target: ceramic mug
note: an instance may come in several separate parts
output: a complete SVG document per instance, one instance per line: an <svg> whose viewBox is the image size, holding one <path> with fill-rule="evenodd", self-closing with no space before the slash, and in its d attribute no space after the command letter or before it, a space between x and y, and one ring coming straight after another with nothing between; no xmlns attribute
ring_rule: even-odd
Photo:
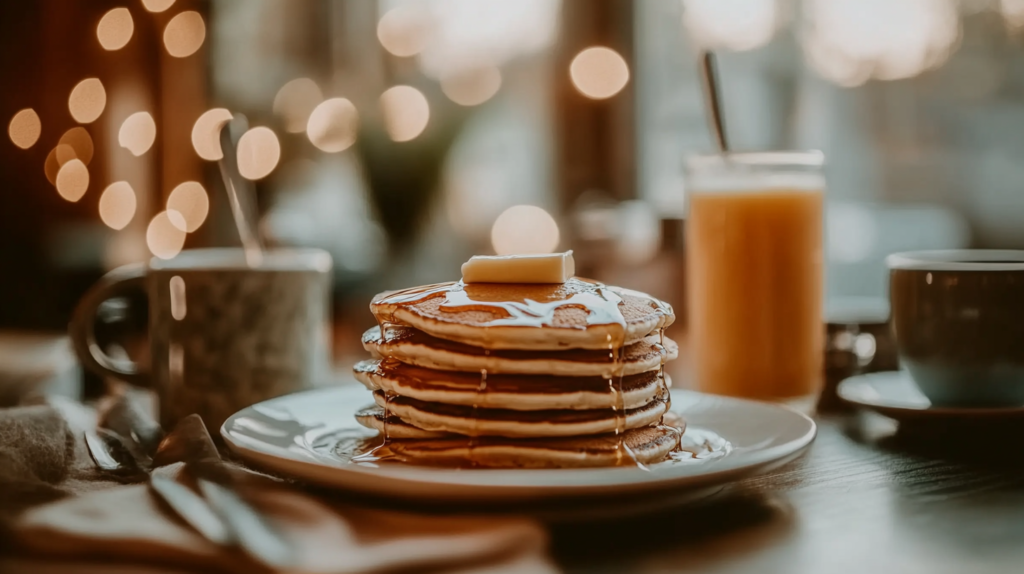
<svg viewBox="0 0 1024 574"><path fill-rule="evenodd" d="M331 259L327 252L313 249L265 251L260 265L248 266L242 249L201 249L185 251L170 260L153 259L147 264L131 264L109 272L83 296L73 315L70 331L75 351L84 366L98 374L153 388L158 396L160 423L168 430L184 416L197 412L214 435L226 418L240 409L263 400L312 387L326 378L329 366ZM96 344L94 326L97 309L103 302L137 290L147 293L149 305L150 366L110 357Z"/></svg>
<svg viewBox="0 0 1024 574"><path fill-rule="evenodd" d="M888 256L892 321L900 361L929 400L937 406L1019 406L1024 404L1024 251L1006 250L946 250L898 253Z"/></svg>

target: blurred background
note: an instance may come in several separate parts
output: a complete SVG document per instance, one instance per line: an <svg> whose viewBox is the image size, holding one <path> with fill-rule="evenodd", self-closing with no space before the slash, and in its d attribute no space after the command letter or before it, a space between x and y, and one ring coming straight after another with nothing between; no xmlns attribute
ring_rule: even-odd
<svg viewBox="0 0 1024 574"><path fill-rule="evenodd" d="M217 165L216 124L232 114L245 114L251 127L239 143L239 170L256 184L262 234L271 245L321 246L334 256L338 354L355 353L360 330L372 323L367 300L379 290L458 278L460 264L473 254L574 249L580 274L657 294L683 309L683 238L686 192L681 170L685 154L711 149L696 65L698 48L717 50L730 140L739 149L823 149L828 163L827 251L829 301L885 305L885 253L906 249L958 247L1024 247L1024 70L1024 0L359 0L38 0L4 3L0 20L0 117L7 129L0 153L0 330L62 331L80 294L109 268L155 256L169 259L182 249L239 244ZM113 302L104 310L111 323L144 324L144 305Z"/></svg>

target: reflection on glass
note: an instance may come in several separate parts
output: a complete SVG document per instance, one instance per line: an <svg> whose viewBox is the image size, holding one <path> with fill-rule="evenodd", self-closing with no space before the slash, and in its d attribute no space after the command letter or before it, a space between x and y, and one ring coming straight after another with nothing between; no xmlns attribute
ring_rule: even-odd
<svg viewBox="0 0 1024 574"><path fill-rule="evenodd" d="M183 320L187 314L187 310L185 284L184 279L180 276L175 275L171 278L169 282L170 304L171 314L174 319L178 321Z"/></svg>

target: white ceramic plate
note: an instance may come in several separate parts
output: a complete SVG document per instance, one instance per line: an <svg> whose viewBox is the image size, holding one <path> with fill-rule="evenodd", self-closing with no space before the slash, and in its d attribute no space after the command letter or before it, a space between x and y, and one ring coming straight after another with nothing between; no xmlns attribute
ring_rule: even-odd
<svg viewBox="0 0 1024 574"><path fill-rule="evenodd" d="M345 386L288 395L253 405L231 416L220 429L223 437L236 454L254 466L316 484L386 497L413 500L476 502L502 502L649 493L669 489L708 489L787 462L799 454L815 438L816 426L810 418L789 409L764 403L702 394L688 391L672 391L672 409L682 415L688 424L684 440L698 457L654 464L647 471L638 468L556 469L449 469L397 464L353 463L346 456L347 445L377 434L356 424L353 413L371 401L366 390L360 386Z"/></svg>
<svg viewBox="0 0 1024 574"><path fill-rule="evenodd" d="M837 388L837 394L846 402L869 409L894 419L912 421L929 419L940 420L989 420L999 418L1024 418L1024 405L1018 406L982 408L976 407L937 407L932 405L930 401L919 389L907 371L887 371L856 376L843 380Z"/></svg>

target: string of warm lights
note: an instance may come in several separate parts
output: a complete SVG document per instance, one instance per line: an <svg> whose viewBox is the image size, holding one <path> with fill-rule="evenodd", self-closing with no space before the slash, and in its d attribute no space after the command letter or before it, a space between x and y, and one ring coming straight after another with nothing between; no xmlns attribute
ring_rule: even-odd
<svg viewBox="0 0 1024 574"><path fill-rule="evenodd" d="M442 19L420 5L406 4L385 12L378 22L377 37L383 49L396 58L421 58L423 72L438 82L444 96L460 106L478 106L494 98L504 83L499 66L517 52L512 47L514 35L499 36ZM354 102L342 97L326 97L318 84L310 78L296 78L282 85L273 100L273 110L286 133L303 133L318 150L328 153L341 153L356 144L361 117ZM89 164L96 148L87 127L103 115L107 107L107 90L100 78L89 77L75 84L68 97L68 110L77 125L66 131L44 160L44 173L61 197L70 202L80 201L90 189ZM209 215L209 195L199 182L181 182L168 196L164 207L147 224L146 239L149 250L157 257L172 258L182 249L187 235L199 229ZM587 98L604 99L617 95L629 82L629 68L622 56L608 47L594 46L581 51L573 60L568 73L575 88ZM431 119L431 104L421 90L409 85L392 85L380 94L378 104L386 133L395 142L411 142L425 132ZM241 175L253 181L265 178L275 170L281 158L281 142L273 129L259 125L245 132L238 141L238 164ZM539 207L521 206L504 213L494 227L496 250L510 221L515 229L531 229L529 250L549 251L558 246L558 228L549 214ZM185 9L169 18L162 32L163 47L171 57L186 58L195 55L206 41L206 24L200 13ZM136 216L139 203L135 191L127 181L113 181L105 187L98 201L100 220L113 230L124 230ZM192 125L191 140L195 152L203 161L219 161L223 156L219 139L220 130L232 117L231 110L215 107L201 114ZM116 7L102 14L94 30L100 46L107 51L123 50L132 42L137 14L129 7ZM135 157L147 155L156 141L158 126L150 110L134 110L120 123L117 142ZM43 124L36 110L27 107L13 115L7 133L18 148L29 149L38 143ZM537 20L528 16L543 7L541 2L509 3L506 7L529 33L522 36L526 51L547 45L553 32L529 23ZM481 44L490 41L492 49L462 50L466 56L439 59L438 54L451 54L458 38ZM172 9L176 0L140 0L147 13L162 13ZM475 10L473 3L466 3L460 10ZM443 59L449 62L441 67L435 63ZM491 25L505 25L498 18Z"/></svg>
<svg viewBox="0 0 1024 574"><path fill-rule="evenodd" d="M88 166L96 150L87 126L100 118L107 106L107 91L100 78L84 78L73 87L68 98L68 110L73 120L81 125L68 129L44 160L44 173L61 197L70 202L79 202L91 186ZM183 246L186 233L196 231L206 218L209 202L206 192L198 182L187 182L178 186L168 198L166 209L155 216L146 228L147 245L155 256L168 258L175 256ZM171 56L181 58L195 54L204 43L206 31L202 16L196 11L181 11L168 21L163 34L164 47ZM113 230L123 230L135 217L138 203L135 191L127 181L116 181L106 186L99 199L98 208L101 221ZM105 51L117 51L126 47L134 36L135 24L131 10L127 7L116 7L104 13L96 25L96 38ZM122 123L118 132L118 143L136 157L146 154L155 142L157 130L156 123L150 111L140 110L129 115ZM18 111L10 122L8 132L13 144L27 150L37 144L42 131L42 121L34 109L29 108ZM159 13L170 9L175 0L142 0L143 7L149 12Z"/></svg>

